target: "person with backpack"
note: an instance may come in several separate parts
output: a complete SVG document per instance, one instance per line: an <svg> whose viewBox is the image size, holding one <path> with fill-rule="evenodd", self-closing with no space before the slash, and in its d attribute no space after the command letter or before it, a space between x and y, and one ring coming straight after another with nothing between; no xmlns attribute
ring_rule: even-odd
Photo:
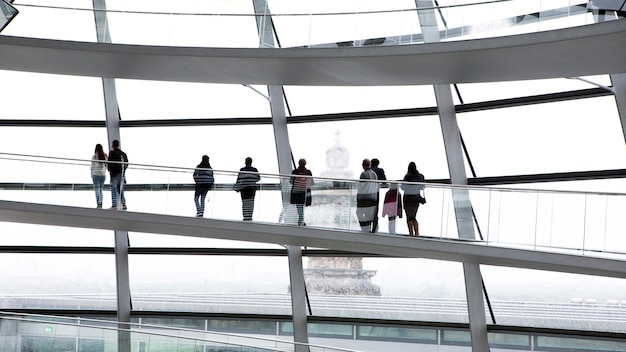
<svg viewBox="0 0 626 352"><path fill-rule="evenodd" d="M296 206L298 215L298 226L305 226L304 219L304 206L311 206L311 187L313 184L312 172L305 167L307 161L303 158L298 161L298 167L291 172L293 176L289 179L292 186L290 197L290 204L294 204Z"/></svg>
<svg viewBox="0 0 626 352"><path fill-rule="evenodd" d="M126 210L127 208L124 192L125 176L125 172L128 166L128 159L127 154L120 149L120 143L117 139L112 141L112 150L110 151L107 165L110 175L110 179L112 203L111 209L118 209L118 200L120 201L122 210Z"/></svg>
<svg viewBox="0 0 626 352"><path fill-rule="evenodd" d="M194 171L193 176L195 183L195 189L194 200L197 211L196 213L196 217L203 217L205 207L205 203L208 191L214 188L214 175L209 160L209 156L203 154L200 164L197 165Z"/></svg>

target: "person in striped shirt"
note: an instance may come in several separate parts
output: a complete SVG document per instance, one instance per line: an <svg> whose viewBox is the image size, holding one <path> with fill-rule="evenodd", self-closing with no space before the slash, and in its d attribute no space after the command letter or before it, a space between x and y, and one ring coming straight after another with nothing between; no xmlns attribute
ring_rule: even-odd
<svg viewBox="0 0 626 352"><path fill-rule="evenodd" d="M242 205L243 221L251 221L253 215L255 195L256 193L257 184L260 180L260 176L257 169L252 166L252 158L248 156L245 160L245 166L241 168L234 186L235 191L240 193L242 201Z"/></svg>

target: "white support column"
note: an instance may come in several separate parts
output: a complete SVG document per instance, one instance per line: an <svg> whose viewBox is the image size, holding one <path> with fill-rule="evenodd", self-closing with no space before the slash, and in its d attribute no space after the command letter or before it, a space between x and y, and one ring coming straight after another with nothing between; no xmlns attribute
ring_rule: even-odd
<svg viewBox="0 0 626 352"><path fill-rule="evenodd" d="M434 85L434 91L438 109L451 182L454 185L468 185L465 168L462 146L452 93L450 85ZM472 349L475 352L483 352L489 350L481 275L479 264L463 263ZM459 237L466 239L475 239L471 202L468 190L453 190L452 195ZM440 42L440 36L434 8L435 4L432 0L416 0L416 4L421 27L425 42Z"/></svg>
<svg viewBox="0 0 626 352"><path fill-rule="evenodd" d="M302 255L302 251L300 247L296 246L287 246L289 263L290 283L290 289L292 305L292 315L294 330L294 342L308 344L306 289L303 272ZM268 86L271 107L275 141L280 174L290 174L292 168L291 157L291 150L289 140L285 109L281 86ZM288 189L289 185L288 180L281 180L281 185L282 189ZM307 351L309 347L303 346L296 346L296 351ZM288 196L288 192L282 192L284 198ZM283 199L283 202L288 202L288 199Z"/></svg>
<svg viewBox="0 0 626 352"><path fill-rule="evenodd" d="M626 142L626 74L622 73L623 74L616 74L610 75L612 83L620 120L624 137Z"/></svg>
<svg viewBox="0 0 626 352"><path fill-rule="evenodd" d="M120 119L116 94L115 82L114 79L102 78L103 90L105 106L106 123L108 142L108 146L105 146L105 150L110 149L113 140L119 140L121 143L120 128Z"/></svg>
<svg viewBox="0 0 626 352"><path fill-rule="evenodd" d="M130 323L131 300L129 282L128 249L128 232L124 231L115 231L115 256L116 270L117 292L117 310L118 328L127 330L130 329L130 325L125 323ZM118 331L118 352L131 352L131 342L130 333L126 331Z"/></svg>
<svg viewBox="0 0 626 352"><path fill-rule="evenodd" d="M279 173L284 174L290 174L293 168L290 144L289 140L285 105L282 92L282 86L268 86L268 90L270 101L274 134L277 156L279 167Z"/></svg>
<svg viewBox="0 0 626 352"><path fill-rule="evenodd" d="M294 342L308 344L306 288L304 279L301 247L295 246L286 246L288 253L288 258L290 278L290 288L292 308L292 317L294 332ZM284 96L282 86L268 86L268 91L270 103L279 170L279 174L290 174L293 166L291 149L289 140ZM257 17L257 26L259 34L259 47L275 47L273 31L271 24L271 12L266 0L252 0L256 14L265 14ZM289 203L289 194L286 190L290 187L287 179L281 179L282 199L283 204ZM308 352L308 345L296 345L296 352Z"/></svg>
<svg viewBox="0 0 626 352"><path fill-rule="evenodd" d="M105 148L110 148L113 140L120 140L119 121L119 110L116 93L115 82L113 78L106 78L102 77L106 122L107 128L108 144ZM111 41L106 10L107 9L106 0L93 0L93 8L100 11L94 11L94 15L97 39L99 43L111 43Z"/></svg>
<svg viewBox="0 0 626 352"><path fill-rule="evenodd" d="M296 345L295 352L308 352L308 340L307 317L306 309L307 305L305 291L302 257L302 249L298 246L287 246L288 251L289 271L290 275L292 307L292 318L294 329L294 342L305 344L303 345Z"/></svg>
<svg viewBox="0 0 626 352"><path fill-rule="evenodd" d="M128 260L128 232L124 231L114 231L115 243L115 252L117 295L117 312L118 328L126 330L130 329L131 309L131 302ZM110 78L102 78L104 102L105 104L105 115L108 143L105 149L110 148L113 140L121 140L120 135L119 112L114 79ZM98 42L105 43L111 42L106 11L106 0L93 0L93 9L102 11L94 11L94 17ZM131 352L131 339L130 332L124 331L118 331L118 352Z"/></svg>

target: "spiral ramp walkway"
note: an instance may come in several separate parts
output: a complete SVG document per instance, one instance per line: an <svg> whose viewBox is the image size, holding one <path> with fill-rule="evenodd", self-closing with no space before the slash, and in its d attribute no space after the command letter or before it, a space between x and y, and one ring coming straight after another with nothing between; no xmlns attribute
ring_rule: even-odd
<svg viewBox="0 0 626 352"><path fill-rule="evenodd" d="M112 230L199 237L330 249L351 252L410 258L423 258L470 263L554 271L621 278L626 278L626 267L623 260L610 259L577 254L510 248L487 245L481 242L446 240L423 238L417 240L413 238L378 234L365 234L361 232L340 231L308 227L302 227L251 222L231 221L134 212L130 211L126 212L63 206L5 201L0 201L0 221Z"/></svg>

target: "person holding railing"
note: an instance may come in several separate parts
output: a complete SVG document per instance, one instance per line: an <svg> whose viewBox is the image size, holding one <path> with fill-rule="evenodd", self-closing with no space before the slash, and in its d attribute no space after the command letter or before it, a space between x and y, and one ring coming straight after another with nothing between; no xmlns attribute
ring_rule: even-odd
<svg viewBox="0 0 626 352"><path fill-rule="evenodd" d="M415 217L420 204L423 204L424 200L420 193L424 188L424 186L420 184L411 184L411 182L422 182L425 180L424 175L420 173L417 169L415 162L409 162L408 169L403 181L408 182L402 184L402 189L404 192L403 202L404 201L405 212L407 219L407 224L409 231L409 236L419 236L419 224Z"/></svg>
<svg viewBox="0 0 626 352"><path fill-rule="evenodd" d="M371 170L375 172L377 176L378 180L387 180L384 169L379 167L380 161L376 157L371 160ZM375 234L378 230L378 211L380 203L379 196L377 194L377 201L376 208L373 219L371 232ZM379 184L380 186L384 184Z"/></svg>
<svg viewBox="0 0 626 352"><path fill-rule="evenodd" d="M112 150L110 151L107 166L110 173L110 180L112 201L112 205L111 209L117 209L118 203L118 199L121 203L121 206L123 210L127 209L124 191L125 175L125 171L128 166L128 159L127 154L120 149L120 144L119 140L113 140L112 145Z"/></svg>
<svg viewBox="0 0 626 352"><path fill-rule="evenodd" d="M257 169L252 166L252 158L248 156L245 160L245 166L241 168L234 186L234 190L240 193L242 201L242 205L243 221L251 221L254 208L254 203L256 192L256 183L260 181L260 176Z"/></svg>
<svg viewBox="0 0 626 352"><path fill-rule="evenodd" d="M196 217L203 217L205 207L205 203L208 191L212 190L214 183L214 178L213 171L210 164L210 159L208 155L203 155L200 162L194 171L193 176L195 184L194 202L197 210Z"/></svg>
<svg viewBox="0 0 626 352"><path fill-rule="evenodd" d="M362 231L367 233L371 232L371 227L375 213L377 210L379 187L378 182L371 182L378 180L376 173L371 168L371 161L368 159L364 159L362 163L363 170L360 175L360 180L357 185L357 207L356 214Z"/></svg>
<svg viewBox="0 0 626 352"><path fill-rule="evenodd" d="M304 219L304 206L311 206L311 187L313 183L312 172L305 167L307 161L303 158L298 161L298 167L292 171L292 176L290 179L290 183L292 184L292 188L290 196L290 203L296 205L298 216L298 226L305 226Z"/></svg>
<svg viewBox="0 0 626 352"><path fill-rule="evenodd" d="M102 208L103 200L103 188L105 181L107 169L107 164L106 162L108 155L104 152L102 144L96 144L90 167L91 175L95 193L97 204L97 208Z"/></svg>

